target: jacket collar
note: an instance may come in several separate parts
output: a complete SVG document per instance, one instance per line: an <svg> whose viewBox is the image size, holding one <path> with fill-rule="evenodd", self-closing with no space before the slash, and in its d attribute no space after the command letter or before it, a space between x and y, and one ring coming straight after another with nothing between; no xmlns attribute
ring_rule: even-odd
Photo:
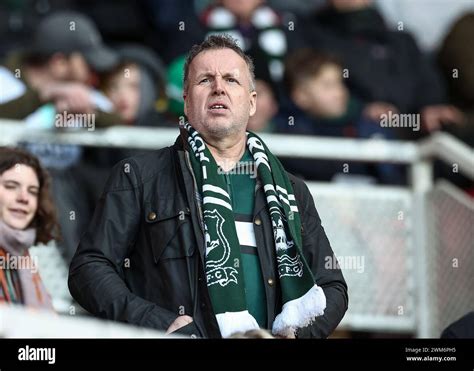
<svg viewBox="0 0 474 371"><path fill-rule="evenodd" d="M187 141L188 134L186 130L182 128L180 128L180 133L176 139L174 145L175 148L179 151L187 150L189 149L189 145Z"/></svg>

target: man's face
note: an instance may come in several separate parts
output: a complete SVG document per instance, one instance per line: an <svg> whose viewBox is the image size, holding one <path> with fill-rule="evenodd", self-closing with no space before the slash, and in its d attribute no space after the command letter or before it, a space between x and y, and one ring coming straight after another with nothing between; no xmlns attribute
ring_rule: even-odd
<svg viewBox="0 0 474 371"><path fill-rule="evenodd" d="M79 53L72 53L69 58L70 75L73 80L74 81L83 83L88 84L91 76L91 71L88 64L83 56Z"/></svg>
<svg viewBox="0 0 474 371"><path fill-rule="evenodd" d="M84 57L79 53L75 52L68 56L61 53L54 54L50 59L48 63L48 68L51 78L56 81L73 81L87 84L89 82L91 75L91 71Z"/></svg>
<svg viewBox="0 0 474 371"><path fill-rule="evenodd" d="M251 90L251 79L247 64L237 53L230 49L217 49L202 52L195 57L189 67L188 82L183 95L185 113L191 125L204 137L222 138L240 133L244 133L250 116L254 115L256 107L256 92Z"/></svg>

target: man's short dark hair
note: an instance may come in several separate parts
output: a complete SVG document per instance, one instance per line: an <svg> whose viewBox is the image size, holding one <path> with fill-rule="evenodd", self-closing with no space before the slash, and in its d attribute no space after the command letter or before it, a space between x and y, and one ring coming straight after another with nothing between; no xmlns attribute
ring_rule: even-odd
<svg viewBox="0 0 474 371"><path fill-rule="evenodd" d="M285 61L285 70L283 79L285 87L288 91L291 94L301 82L309 79L318 76L322 68L327 65L333 65L342 68L342 65L337 57L332 55L319 52L309 48L304 48L293 53L288 56Z"/></svg>
<svg viewBox="0 0 474 371"><path fill-rule="evenodd" d="M238 45L236 40L226 33L221 35L211 35L204 40L201 44L197 44L192 47L186 58L184 69L183 86L185 91L187 89L189 69L191 63L196 56L202 52L209 50L226 49L230 49L237 53L247 64L250 76L251 89L255 91L255 83L254 64L250 56L244 53Z"/></svg>

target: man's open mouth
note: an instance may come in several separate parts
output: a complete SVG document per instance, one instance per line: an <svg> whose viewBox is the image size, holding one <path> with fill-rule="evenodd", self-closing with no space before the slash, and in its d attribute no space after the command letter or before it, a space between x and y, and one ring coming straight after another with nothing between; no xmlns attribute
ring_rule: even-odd
<svg viewBox="0 0 474 371"><path fill-rule="evenodd" d="M221 103L215 103L211 105L208 108L211 110L225 110L229 108L225 105L226 104Z"/></svg>

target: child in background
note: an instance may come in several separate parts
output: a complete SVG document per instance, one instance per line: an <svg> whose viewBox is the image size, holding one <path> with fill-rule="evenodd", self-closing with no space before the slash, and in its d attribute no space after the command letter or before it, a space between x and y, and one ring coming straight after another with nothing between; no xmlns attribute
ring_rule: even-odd
<svg viewBox="0 0 474 371"><path fill-rule="evenodd" d="M141 46L129 45L118 50L118 52L121 62L116 68L102 77L102 87L106 95L112 102L115 109L123 120L129 125L142 126L158 126L163 125L164 118L160 115L166 107L164 68L162 63L158 56L148 48Z"/></svg>
<svg viewBox="0 0 474 371"><path fill-rule="evenodd" d="M134 63L123 63L118 66L109 76L106 83L105 92L114 105L116 111L127 124L130 125L134 123L138 116L138 111L140 100L140 71L138 65Z"/></svg>
<svg viewBox="0 0 474 371"><path fill-rule="evenodd" d="M284 82L289 96L294 105L293 109L294 120L291 125L280 126L279 131L296 134L306 134L319 136L365 138L380 138L391 139L395 136L387 129L362 115L362 105L355 97L351 96L343 80L343 69L341 64L334 58L328 55L319 53L310 49L301 49L288 57L285 64ZM361 164L355 164L349 168L348 174L371 175L383 182L399 184L401 175L396 167L392 165L377 165L375 171L368 166ZM336 164L331 168L326 167L325 176L332 178L335 174L344 173L342 164Z"/></svg>

